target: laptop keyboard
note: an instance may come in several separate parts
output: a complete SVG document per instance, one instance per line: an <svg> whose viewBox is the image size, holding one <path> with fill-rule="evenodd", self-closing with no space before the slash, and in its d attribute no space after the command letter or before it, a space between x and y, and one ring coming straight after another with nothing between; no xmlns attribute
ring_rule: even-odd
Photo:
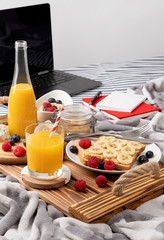
<svg viewBox="0 0 164 240"><path fill-rule="evenodd" d="M34 78L33 78L32 82L34 90L37 89L41 89L53 86L57 84L61 83L74 79L74 76L73 75L58 71L55 71L47 74L41 75L43 76L38 76Z"/></svg>
<svg viewBox="0 0 164 240"><path fill-rule="evenodd" d="M77 76L74 76L74 75L59 71L53 71L53 72L42 75L37 75L39 76L34 77L31 79L34 90L37 89L44 89L55 85L61 83L72 80ZM0 96L8 96L9 94L10 89L11 85L7 85L5 86L1 86L0 89Z"/></svg>
<svg viewBox="0 0 164 240"><path fill-rule="evenodd" d="M0 96L8 96L9 94L10 89L11 85L4 85L6 86L1 86L0 89Z"/></svg>

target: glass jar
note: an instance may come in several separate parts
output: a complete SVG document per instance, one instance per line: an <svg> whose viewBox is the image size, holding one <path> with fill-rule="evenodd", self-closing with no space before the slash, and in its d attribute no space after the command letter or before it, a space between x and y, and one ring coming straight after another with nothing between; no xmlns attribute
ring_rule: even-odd
<svg viewBox="0 0 164 240"><path fill-rule="evenodd" d="M95 121L94 120L93 111L89 108L88 107L81 104L71 104L73 105L68 105L64 106L64 110L61 115L60 124L64 127L65 133L66 136L68 132L69 133L80 133L78 132L85 133L90 133L94 131L94 125Z"/></svg>

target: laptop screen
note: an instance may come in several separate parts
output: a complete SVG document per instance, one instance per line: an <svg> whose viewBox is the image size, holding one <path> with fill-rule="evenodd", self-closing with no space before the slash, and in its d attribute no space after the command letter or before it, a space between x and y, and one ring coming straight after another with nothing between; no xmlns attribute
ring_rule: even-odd
<svg viewBox="0 0 164 240"><path fill-rule="evenodd" d="M21 7L12 9L2 10L0 12L0 86L4 84L12 81L14 71L15 55L15 51L14 44L16 40L26 40L28 45L27 54L28 52L28 59L29 71L31 76L36 74L39 72L53 69L53 56L52 41L51 24L50 7L48 3L43 4L32 6Z"/></svg>

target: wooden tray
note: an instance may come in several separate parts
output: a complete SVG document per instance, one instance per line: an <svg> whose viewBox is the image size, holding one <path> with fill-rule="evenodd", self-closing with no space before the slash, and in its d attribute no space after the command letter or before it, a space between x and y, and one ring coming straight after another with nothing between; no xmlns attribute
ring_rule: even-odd
<svg viewBox="0 0 164 240"><path fill-rule="evenodd" d="M0 150L0 163L6 163L6 165L0 164L0 171L6 175L10 175L14 177L25 187L29 190L37 191L39 195L43 200L52 205L62 212L67 216L74 217L88 223L95 222L105 222L114 215L126 209L134 209L143 203L149 200L159 196L163 194L164 180L164 169L161 169L161 177L157 180L151 179L148 173L132 180L125 188L124 193L121 197L116 197L111 193L111 189L115 181L118 177L118 175L106 175L108 179L108 183L107 187L103 188L98 187L95 181L98 173L87 170L86 169L75 164L71 161L67 160L64 161L64 164L70 168L72 176L71 180L68 184L61 187L57 189L43 190L35 189L27 185L22 181L21 176L21 170L26 165L7 165L8 164L26 164L26 158L24 161L20 161L21 159L16 158L17 161L13 161L11 153L6 157L4 162L2 162L3 153ZM73 186L76 180L81 180L79 179L84 179L87 183L87 188L86 192L79 192L75 191ZM0 121L7 124L7 116L1 118ZM0 97L0 100L5 100Z"/></svg>
<svg viewBox="0 0 164 240"><path fill-rule="evenodd" d="M121 197L115 197L111 192L111 188L114 182L118 176L112 175L108 175L108 186L104 188L98 187L95 182L95 178L99 174L85 169L75 164L71 161L65 159L64 164L70 168L72 175L72 179L67 185L63 186L58 189L44 190L40 190L32 188L25 184L22 180L20 174L21 170L25 165L6 165L0 164L0 172L1 172L7 175L11 175L18 179L19 182L23 185L29 190L37 191L39 195L43 200L52 205L62 212L67 216L75 217L83 221L88 223L95 222L106 222L110 218L117 213L122 211L125 209L133 209L146 201L147 201L163 194L164 180L164 169L161 169L161 177L157 180L151 179L148 174L143 175L137 178L132 180L125 188L124 193ZM87 188L86 192L79 192L75 191L73 186L76 180L80 179L84 179L87 183Z"/></svg>

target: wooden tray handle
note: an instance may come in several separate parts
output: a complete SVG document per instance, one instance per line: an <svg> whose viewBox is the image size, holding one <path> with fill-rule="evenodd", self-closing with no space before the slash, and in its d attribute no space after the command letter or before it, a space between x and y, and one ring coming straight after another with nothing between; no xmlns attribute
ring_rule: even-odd
<svg viewBox="0 0 164 240"><path fill-rule="evenodd" d="M1 96L0 99L0 104L8 103L8 101L9 97L7 96Z"/></svg>
<svg viewBox="0 0 164 240"><path fill-rule="evenodd" d="M147 173L150 172L150 177L157 179L160 177L160 168L158 163L156 162L149 162L144 164L143 164L132 169L128 171L119 177L120 178L116 181L115 182L112 188L112 193L116 196L121 196L126 185L127 184L134 178L138 177L139 176Z"/></svg>

